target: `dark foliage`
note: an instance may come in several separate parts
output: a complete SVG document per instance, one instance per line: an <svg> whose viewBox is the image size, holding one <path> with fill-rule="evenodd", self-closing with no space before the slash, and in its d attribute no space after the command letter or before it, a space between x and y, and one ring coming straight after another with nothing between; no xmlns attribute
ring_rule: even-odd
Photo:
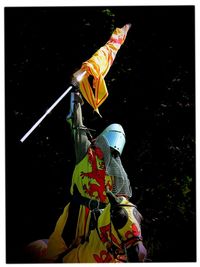
<svg viewBox="0 0 200 267"><path fill-rule="evenodd" d="M79 69L82 63L107 41L115 27L121 27L127 23L132 23L132 27L106 78L109 96L100 109L103 119L99 118L85 102L84 108L85 125L100 133L111 121L123 124L127 137L127 143L122 156L122 160L131 181L134 195L132 200L138 207L144 218L142 227L144 242L148 250L148 258L155 262L171 262L196 261L196 255L195 134L195 95L194 6L128 6L126 7L27 7L5 9L5 68L6 124L6 233L7 263L24 262L22 249L28 242L42 238L48 238L54 227L55 223L63 208L69 199L69 191L74 162L74 151L68 127L65 120L69 107L69 95L64 99L22 145L19 141L22 136L67 87L75 70Z"/></svg>

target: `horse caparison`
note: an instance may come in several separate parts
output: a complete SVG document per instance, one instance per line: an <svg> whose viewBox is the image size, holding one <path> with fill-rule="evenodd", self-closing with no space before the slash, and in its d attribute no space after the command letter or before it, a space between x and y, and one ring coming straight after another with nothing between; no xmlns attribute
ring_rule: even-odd
<svg viewBox="0 0 200 267"><path fill-rule="evenodd" d="M98 218L96 216L96 221L94 229L90 231L90 234L87 240L75 247L72 247L58 256L56 262L75 263L96 263L129 262L133 262L144 261L147 253L142 241L141 228L141 223L142 217L135 206L124 197L116 197L109 191L107 195L109 199L109 203L101 212ZM29 244L28 254L32 257L32 262L51 262L45 254L45 248L47 251L48 243L42 242L42 239ZM96 212L94 210L90 212Z"/></svg>

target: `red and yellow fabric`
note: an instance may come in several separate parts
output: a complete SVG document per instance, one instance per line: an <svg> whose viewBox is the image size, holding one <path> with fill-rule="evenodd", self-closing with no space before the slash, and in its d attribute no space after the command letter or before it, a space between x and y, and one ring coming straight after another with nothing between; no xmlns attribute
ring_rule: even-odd
<svg viewBox="0 0 200 267"><path fill-rule="evenodd" d="M73 196L73 192L74 186L75 184L77 188L81 195L90 199L95 199L103 203L108 203L108 200L106 194L106 188L110 190L111 192L112 188L112 177L107 175L106 176L105 166L103 158L103 154L101 150L97 147L93 148L89 147L87 154L80 163L76 166L73 174L71 187L70 191Z"/></svg>
<svg viewBox="0 0 200 267"><path fill-rule="evenodd" d="M111 263L120 262L126 260L126 256L124 252L123 247L121 244L122 239L127 249L128 247L136 245L142 246L141 239L142 241L140 226L134 214L134 206L124 198L120 204L125 204L125 208L128 215L128 219L126 223L117 233L110 219L111 218L110 211L110 204L108 204L101 214L98 220L98 226L97 224L98 231L97 233L96 229L92 230L88 241L82 244L80 243L74 248L67 253L62 256L62 261L66 263ZM57 223L56 228L54 233L49 240L48 245L48 253L45 257L43 252L46 251L47 247L43 240L38 240L35 242L31 243L28 249L38 257L40 261L37 262L55 262L57 256L54 252L61 253L67 249L67 248L64 242L60 237L67 217L67 206ZM109 249L111 244L114 244L117 249L119 254L116 258L111 254ZM84 209L83 206L79 215L79 224L82 220L83 225L84 213ZM142 249L141 247L138 249Z"/></svg>
<svg viewBox="0 0 200 267"><path fill-rule="evenodd" d="M98 108L105 100L108 95L106 84L104 78L108 72L111 66L120 47L124 42L126 38L129 29L131 25L127 23L124 27L115 29L108 42L102 47L88 60L83 63L81 69L82 71L86 71L86 75L84 77L80 82L80 89L83 96L94 109L95 111L99 113ZM90 75L93 76L93 90L91 87L88 78ZM93 91L94 88L94 93Z"/></svg>
<svg viewBox="0 0 200 267"><path fill-rule="evenodd" d="M114 258L114 256L109 252L108 248L112 242L121 252L122 250L121 241L119 238L119 236L110 220L111 216L110 215L110 203L104 210L100 216L98 220L98 229L99 235L96 230L92 231L89 238L89 241L79 245L79 246L71 251L63 258L63 262L70 263L111 263L120 262L120 259ZM136 219L133 214L133 207L125 207L128 214L128 219L126 224L120 229L118 231L123 241L130 240L129 244L126 245L127 247L136 245L137 243L141 241L141 230L139 225ZM131 204L124 198L122 203L126 205Z"/></svg>
<svg viewBox="0 0 200 267"><path fill-rule="evenodd" d="M72 180L71 189L70 189L72 196L73 194L74 184L78 189L78 190L81 195L90 199L95 199L101 201L99 202L108 203L108 199L106 195L106 188L112 191L112 177L106 175L104 163L103 158L103 154L99 148L94 148L89 147L88 152L81 162L77 164L74 170ZM49 239L46 257L48 261L53 262L57 259L59 255L68 249L62 237L62 233L66 222L68 217L69 203L64 209L64 210L57 222L54 230ZM80 205L79 215L77 225L75 241L75 245L80 244L82 238L87 236L89 231L90 213L88 207Z"/></svg>

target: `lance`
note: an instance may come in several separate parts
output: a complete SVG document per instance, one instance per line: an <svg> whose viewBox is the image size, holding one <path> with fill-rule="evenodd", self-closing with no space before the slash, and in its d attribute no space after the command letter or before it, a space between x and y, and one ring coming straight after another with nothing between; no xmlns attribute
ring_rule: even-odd
<svg viewBox="0 0 200 267"><path fill-rule="evenodd" d="M58 104L72 89L73 87L73 85L70 85L58 99L50 106L44 114L44 115L40 117L36 123L30 128L20 140L23 143L28 137L39 125L45 118ZM86 71L78 70L80 71L75 72L73 75L75 82L76 83L81 81L86 73Z"/></svg>

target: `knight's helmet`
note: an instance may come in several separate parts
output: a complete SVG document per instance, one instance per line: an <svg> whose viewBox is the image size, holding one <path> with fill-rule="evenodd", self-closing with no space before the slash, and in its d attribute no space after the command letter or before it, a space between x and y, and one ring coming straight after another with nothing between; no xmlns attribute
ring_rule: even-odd
<svg viewBox="0 0 200 267"><path fill-rule="evenodd" d="M121 156L125 143L126 139L125 138L125 134L123 129L121 125L116 123L109 125L101 134L106 140L109 146L114 149L118 151L120 154Z"/></svg>
<svg viewBox="0 0 200 267"><path fill-rule="evenodd" d="M96 141L96 145L102 149L104 155L104 159L106 168L106 173L111 176L115 177L113 184L112 192L116 195L123 195L128 197L129 199L132 195L132 191L128 177L122 165L121 161L120 156L122 153L125 143L126 140L124 131L121 125L115 123L110 125L97 137ZM120 154L116 156L111 156L110 149L111 148L115 150Z"/></svg>

